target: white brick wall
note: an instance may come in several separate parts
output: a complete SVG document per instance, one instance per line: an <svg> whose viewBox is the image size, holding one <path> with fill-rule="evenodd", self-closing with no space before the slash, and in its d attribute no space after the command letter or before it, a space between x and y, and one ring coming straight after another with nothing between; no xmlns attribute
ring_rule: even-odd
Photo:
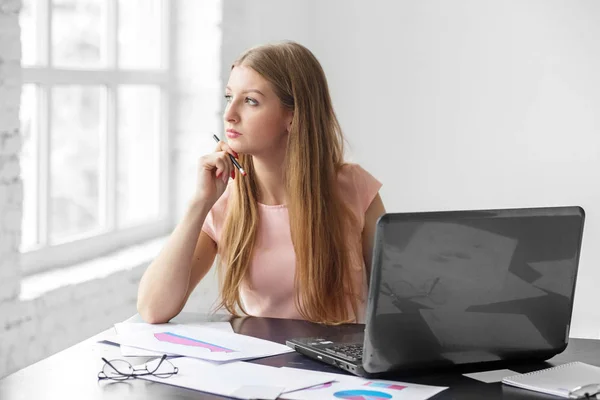
<svg viewBox="0 0 600 400"><path fill-rule="evenodd" d="M21 188L19 174L18 151L20 146L18 138L19 132L18 112L20 89L20 56L19 45L15 46L14 42L19 43L18 9L20 3L0 0L0 378L10 366L17 364L19 359L14 344L22 334L21 326L30 331L30 325L33 320L33 310L16 300L19 292L20 276L17 244L20 240L20 217L22 206L19 200Z"/></svg>
<svg viewBox="0 0 600 400"><path fill-rule="evenodd" d="M19 267L16 256L17 250L15 245L20 239L20 222L15 223L21 212L21 203L13 201L19 197L14 192L20 190L18 157L16 151L10 152L20 147L12 144L19 135L18 102L20 91L20 71L19 67L20 51L12 42L19 39L18 13L19 3L0 0L0 243L0 307L0 332L15 325L6 316L12 316L11 306L18 293L20 279L19 274ZM0 364L4 356L3 343L0 347ZM0 337L0 343L5 341Z"/></svg>
<svg viewBox="0 0 600 400"><path fill-rule="evenodd" d="M22 183L19 177L19 153L21 146L18 117L20 96L20 34L17 15L21 5L20 0L0 0L0 378L89 337L134 314L138 283L147 263L85 283L58 288L32 300L22 301L18 299L21 277L19 265L18 248L21 239ZM196 159L214 146L209 133L221 130L219 113L222 85L219 79L220 42L219 29L221 1L182 0L171 4L175 6L174 70L173 105L171 125L174 143L172 155L174 185L178 216L184 208L194 188ZM210 309L217 294L215 274L209 273L193 294L186 306L185 311L205 312Z"/></svg>

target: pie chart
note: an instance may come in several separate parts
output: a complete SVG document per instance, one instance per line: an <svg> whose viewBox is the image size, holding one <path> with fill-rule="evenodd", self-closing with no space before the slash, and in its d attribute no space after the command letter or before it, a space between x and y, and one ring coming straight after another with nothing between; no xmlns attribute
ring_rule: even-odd
<svg viewBox="0 0 600 400"><path fill-rule="evenodd" d="M336 398L350 400L387 400L392 398L393 396L389 394L383 392L368 390L346 390L344 391L335 392L334 395Z"/></svg>

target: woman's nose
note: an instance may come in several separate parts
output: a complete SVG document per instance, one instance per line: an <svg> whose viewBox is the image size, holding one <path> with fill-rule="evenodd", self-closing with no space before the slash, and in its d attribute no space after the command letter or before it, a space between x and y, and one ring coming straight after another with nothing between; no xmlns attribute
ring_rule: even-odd
<svg viewBox="0 0 600 400"><path fill-rule="evenodd" d="M229 102L226 107L223 115L224 121L229 122L235 122L239 121L239 115L238 115L236 107L233 102Z"/></svg>

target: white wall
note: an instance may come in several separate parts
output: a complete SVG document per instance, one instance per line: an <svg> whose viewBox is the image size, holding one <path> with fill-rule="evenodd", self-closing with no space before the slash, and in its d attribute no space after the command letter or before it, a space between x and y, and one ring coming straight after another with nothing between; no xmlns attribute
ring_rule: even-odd
<svg viewBox="0 0 600 400"><path fill-rule="evenodd" d="M600 76L600 1L527 0L495 1L468 0L404 1L329 0L324 2L246 2L245 17L240 12L233 26L224 23L223 65L230 63L241 43L259 44L271 40L296 39L310 47L323 64L328 77L335 107L351 146L351 158L361 163L383 182L382 195L388 211L405 211L535 206L577 204L586 208L587 216L571 335L577 337L600 337L600 310L596 305L596 286L600 279L600 212Z"/></svg>
<svg viewBox="0 0 600 400"><path fill-rule="evenodd" d="M221 98L224 93L224 88L228 80L231 65L243 51L250 47L272 41L289 40L294 40L311 47L316 40L320 40L315 35L315 0L263 0L256 2L229 0L223 0L222 40L221 55L222 62L221 71L221 80L223 84L221 90ZM221 102L221 113L225 103Z"/></svg>

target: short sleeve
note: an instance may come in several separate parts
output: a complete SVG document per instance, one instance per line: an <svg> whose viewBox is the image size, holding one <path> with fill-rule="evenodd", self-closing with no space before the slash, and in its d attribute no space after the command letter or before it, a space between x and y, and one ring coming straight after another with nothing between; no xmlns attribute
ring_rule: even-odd
<svg viewBox="0 0 600 400"><path fill-rule="evenodd" d="M203 224L202 229L215 243L219 244L219 240L223 227L227 210L228 201L233 183L231 181L222 195L213 206L207 215Z"/></svg>
<svg viewBox="0 0 600 400"><path fill-rule="evenodd" d="M353 165L353 174L355 187L358 195L358 199L361 213L364 215L370 205L382 186L382 183L359 165Z"/></svg>

